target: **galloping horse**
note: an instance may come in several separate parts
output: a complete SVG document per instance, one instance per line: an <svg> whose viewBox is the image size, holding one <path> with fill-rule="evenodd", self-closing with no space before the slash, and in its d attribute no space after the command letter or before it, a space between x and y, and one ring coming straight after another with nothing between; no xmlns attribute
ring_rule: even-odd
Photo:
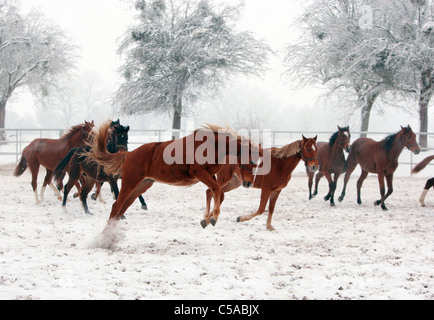
<svg viewBox="0 0 434 320"><path fill-rule="evenodd" d="M82 146L89 138L89 134L94 126L94 122L89 122L85 121L85 123L76 125L72 127L59 139L35 139L23 150L21 160L15 169L14 174L16 177L21 176L28 166L29 166L32 176L32 181L31 183L35 197L36 204L40 203L37 193L37 178L40 165L44 166L47 171L41 191L41 199L42 199L47 185L49 185L58 196L59 200L62 199L59 192L52 183L52 174L57 165L67 154L73 148Z"/></svg>
<svg viewBox="0 0 434 320"><path fill-rule="evenodd" d="M320 180L324 175L327 179L329 184L329 190L324 199L326 201L330 200L330 206L335 206L334 195L336 188L338 179L341 174L345 172L346 168L346 162L344 154L344 149L348 154L350 151L350 141L351 137L349 129L349 126L342 128L338 126L338 131L332 135L328 143L326 142L318 142L317 145L318 149L317 156L318 154L319 169L316 175L314 192L312 195L311 189L312 191L313 178L315 174L313 171L309 171L308 174L309 199L311 199L318 194L318 185Z"/></svg>
<svg viewBox="0 0 434 320"><path fill-rule="evenodd" d="M427 193L430 188L434 186L434 178L429 178L426 182L425 186L419 200L423 208L424 206L425 208L425 198ZM423 160L413 168L412 173L413 174L417 173L424 169L434 158L434 155L428 157Z"/></svg>
<svg viewBox="0 0 434 320"><path fill-rule="evenodd" d="M389 136L383 140L378 142L368 138L358 138L352 145L351 151L348 158L348 168L344 180L344 186L339 201L344 199L346 187L349 179L357 164L360 164L362 171L357 183L357 203L362 204L360 193L363 182L369 173L376 173L378 177L380 189L381 199L374 202L374 205L380 205L384 212L388 210L385 205L385 201L393 191L393 175L398 165L398 159L404 147L416 154L420 154L420 148L416 141L416 136L410 126L406 127L401 126L401 130L397 133ZM388 190L385 194L384 178L386 178Z"/></svg>
<svg viewBox="0 0 434 320"><path fill-rule="evenodd" d="M251 184L244 182L243 186L248 187L251 185L255 188L261 189L260 205L257 211L249 215L241 216L237 218L237 222L244 222L262 214L265 210L268 200L270 200L269 204L268 217L266 224L266 228L271 231L274 230L271 223L275 205L280 193L287 185L291 178L291 173L302 159L309 170L314 171L318 168L317 152L316 143L317 137L313 138L306 138L302 135L302 140L299 140L280 148L263 149L264 157L266 159L265 153L270 153L270 171L264 175L255 175L253 183ZM244 166L229 165L225 165L221 171L217 174L217 181L224 193L238 188L241 184L240 178L251 171ZM209 210L211 198L211 190L207 190L207 209L206 216L210 214ZM221 203L225 197L222 195Z"/></svg>
<svg viewBox="0 0 434 320"><path fill-rule="evenodd" d="M64 193L62 206L66 206L67 196L72 188L81 178L82 182L82 187L80 193L80 199L83 205L86 214L92 214L89 210L87 204L87 196L97 182L109 182L116 198L119 192L116 181L118 177L106 174L101 167L95 164L94 162L86 161L87 159L82 153L90 150L90 146L82 146L82 147L72 149L64 159L59 163L54 172L54 179L60 184L64 175L64 171L68 172L69 178L67 183L64 188ZM107 148L109 152L114 153L120 150L127 150L129 125L126 127L122 126L119 121L111 123L108 134ZM81 177L83 173L85 176Z"/></svg>
<svg viewBox="0 0 434 320"><path fill-rule="evenodd" d="M202 129L197 130L192 134L183 138L164 142L147 143L131 152L122 151L112 154L106 150L107 130L110 122L101 126L91 143L92 151L84 154L103 167L104 171L109 174L122 176L122 183L119 195L112 207L109 223L114 220L119 220L136 198L150 188L155 181L176 186L187 186L202 182L212 190L215 204L213 214L200 224L216 224L220 211L220 200L222 192L214 177L223 167L228 157L236 156L238 162L247 162L244 166L252 171L255 165L253 161L262 156L261 147L254 144L248 139L241 136L229 127L225 128L208 124ZM249 178L253 181L253 174Z"/></svg>

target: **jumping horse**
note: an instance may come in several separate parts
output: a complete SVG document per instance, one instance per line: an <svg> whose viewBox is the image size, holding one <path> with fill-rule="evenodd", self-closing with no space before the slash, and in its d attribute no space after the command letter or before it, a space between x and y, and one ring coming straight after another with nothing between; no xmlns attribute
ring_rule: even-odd
<svg viewBox="0 0 434 320"><path fill-rule="evenodd" d="M258 175L252 172L254 178L252 183L244 182L243 186L248 187L252 186L261 190L260 202L258 210L253 214L238 217L236 222L244 222L262 214L265 210L268 201L269 201L268 216L266 224L266 228L271 231L274 230L271 224L273 214L276 202L281 192L288 184L291 178L291 174L301 160L303 160L308 170L315 171L319 165L317 157L317 150L316 143L317 137L313 138L305 138L303 135L301 140L296 141L281 148L271 148L263 149L263 158L271 160L269 173L262 175ZM217 175L217 182L221 188L223 193L220 204L224 199L224 193L238 188L241 184L240 178L251 172L246 166L225 165L221 171ZM209 188L206 193L207 197L206 216L210 214L211 191ZM269 153L269 157L267 158L266 153Z"/></svg>
<svg viewBox="0 0 434 320"><path fill-rule="evenodd" d="M62 199L59 192L52 183L52 175L57 165L68 153L73 148L83 146L88 139L91 131L94 126L94 122L89 122L85 121L83 124L79 124L72 127L67 131L58 139L35 139L23 150L21 159L14 171L14 175L17 177L21 176L28 166L32 175L32 179L31 183L35 198L36 204L39 204L40 202L37 192L37 180L40 164L46 168L46 174L40 195L42 201L46 186L49 185L57 195L60 201Z"/></svg>
<svg viewBox="0 0 434 320"><path fill-rule="evenodd" d="M425 207L425 198L429 189L434 186L434 178L429 178L426 182L425 186L419 199L420 203L421 203L422 207ZM434 155L428 157L423 160L413 168L412 173L413 174L417 173L424 169L434 158Z"/></svg>
<svg viewBox="0 0 434 320"><path fill-rule="evenodd" d="M393 134L378 142L371 139L362 137L354 141L351 148L351 151L348 157L348 167L345 175L342 193L338 200L341 202L344 198L347 184L350 177L358 163L361 167L362 171L357 183L357 202L359 205L362 203L360 194L362 185L369 173L374 173L378 175L381 199L374 202L377 207L379 204L384 211L388 210L385 204L385 200L393 193L393 175L398 166L398 158L405 147L416 154L420 154L420 148L416 140L416 136L410 126L406 127L401 126L401 130L397 133ZM386 178L388 190L385 194L384 177Z"/></svg>
<svg viewBox="0 0 434 320"><path fill-rule="evenodd" d="M346 161L344 153L344 149L348 154L351 149L350 143L351 135L349 130L349 126L342 128L338 126L338 131L333 134L328 142L317 142L318 151L317 151L319 167L315 180L315 187L313 195L312 192L312 186L315 173L312 171L308 171L308 175L309 199L311 199L318 194L318 185L321 178L325 176L328 181L329 186L329 190L324 199L326 201L330 200L330 206L335 206L334 195L336 189L339 176L346 171Z"/></svg>
<svg viewBox="0 0 434 320"><path fill-rule="evenodd" d="M212 191L215 205L212 214L200 223L216 225L220 211L220 201L222 192L214 177L223 167L227 158L235 156L238 162L248 162L243 165L251 171L256 166L255 162L262 154L261 147L253 143L248 139L239 135L236 131L229 127L224 128L214 125L207 124L202 128L183 138L162 142L147 143L131 152L122 151L112 154L108 152L106 147L107 135L107 129L110 123L106 123L95 132L94 139L90 144L92 148L86 155L98 164L102 166L107 174L122 176L121 189L117 199L113 205L108 223L119 220L128 208L140 194L145 192L156 182L177 186L187 186L202 182ZM253 182L253 174L248 178ZM246 153L249 157L244 160Z"/></svg>

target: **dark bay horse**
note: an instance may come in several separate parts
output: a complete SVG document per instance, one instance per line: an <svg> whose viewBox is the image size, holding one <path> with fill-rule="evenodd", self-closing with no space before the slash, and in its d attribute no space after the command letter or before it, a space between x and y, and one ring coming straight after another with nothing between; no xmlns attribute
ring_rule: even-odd
<svg viewBox="0 0 434 320"><path fill-rule="evenodd" d="M383 140L378 142L368 138L360 138L354 141L352 145L351 151L348 157L348 166L344 181L344 186L339 201L344 199L347 184L350 177L358 163L361 167L362 171L357 183L357 203L362 204L360 193L363 182L369 173L374 173L378 175L381 199L374 202L375 205L381 205L381 208L386 211L385 201L393 191L393 175L398 166L398 158L405 147L416 154L420 154L420 148L416 140L416 136L410 126L406 127L401 126L401 130L397 133L389 136ZM384 177L386 178L388 190L385 194Z"/></svg>
<svg viewBox="0 0 434 320"><path fill-rule="evenodd" d="M90 132L94 126L94 122L89 122L85 121L83 124L79 124L72 127L59 139L35 139L23 150L21 159L14 172L14 175L18 177L23 174L27 167L29 167L32 175L32 181L31 183L35 197L36 204L40 203L37 192L37 178L40 165L44 166L47 171L41 192L41 199L43 197L46 186L49 185L58 195L59 200L61 200L61 196L59 192L52 183L52 174L57 165L68 153L73 148L83 146L87 140L88 141Z"/></svg>
<svg viewBox="0 0 434 320"><path fill-rule="evenodd" d="M264 153L270 153L269 161L271 161L269 173L262 175L255 175L253 183L251 185L255 188L261 189L261 194L259 207L257 211L249 215L241 216L237 218L237 222L244 222L262 214L265 210L268 201L269 201L268 214L268 218L266 224L266 228L271 231L274 230L271 224L273 214L276 202L282 190L286 187L290 180L293 171L301 160L303 160L308 170L315 171L319 165L317 158L317 150L316 143L317 137L313 138L305 138L303 135L302 140L296 141L281 148L277 148L263 149L264 159L267 159ZM238 188L241 184L240 178L250 171L245 166L225 165L221 171L217 174L217 181L224 193ZM209 210L211 198L211 192L207 189L207 210L206 215L210 215ZM244 182L243 185L248 188L249 184ZM222 195L221 202L224 198Z"/></svg>
<svg viewBox="0 0 434 320"><path fill-rule="evenodd" d="M319 169L316 175L314 192L312 195L312 185L315 172L311 171L308 171L308 175L309 199L311 199L318 194L318 185L321 178L325 176L328 181L329 186L329 190L324 199L326 201L330 200L330 205L335 206L334 195L336 188L338 179L341 174L345 172L346 168L346 160L344 154L344 149L348 154L350 151L350 141L351 137L349 129L349 126L342 128L338 126L338 131L332 135L328 143L326 142L317 142L318 151L317 152L319 165Z"/></svg>
<svg viewBox="0 0 434 320"><path fill-rule="evenodd" d="M425 198L427 194L428 190L434 186L434 178L429 178L426 182L425 186L419 199L420 203L421 203L422 207L425 207ZM434 161L434 155L427 157L418 164L413 168L412 173L413 174L417 173L424 169L433 159Z"/></svg>
<svg viewBox="0 0 434 320"><path fill-rule="evenodd" d="M209 124L189 135L183 138L164 142L147 143L131 152L122 151L112 154L107 151L106 147L108 122L95 132L95 138L91 144L93 150L85 155L104 167L104 171L109 174L122 176L122 183L119 195L112 207L109 222L119 220L136 198L145 192L156 182L179 186L187 186L202 182L212 191L214 199L214 209L208 220L200 222L202 223L216 225L220 211L220 200L222 192L214 177L223 167L228 157L235 156L238 162L247 162L244 166L252 171L255 166L255 162L262 154L261 147L253 143L248 139L241 136L229 127L225 128ZM253 174L249 177L253 181Z"/></svg>
<svg viewBox="0 0 434 320"><path fill-rule="evenodd" d="M62 206L66 206L67 197L73 186L81 179L82 185L79 196L84 208L86 214L93 214L88 210L87 200L87 196L94 186L98 182L109 182L116 198L119 192L117 185L117 181L118 177L106 174L101 167L93 162L87 161L87 158L81 154L90 151L90 146L82 146L82 147L72 149L64 159L59 163L54 172L54 177L58 184L61 184L65 171L68 172L69 178L67 183L64 187L64 193ZM114 153L123 150L127 151L129 126L125 127L119 124L119 120L111 123L108 129L108 134L107 149L110 153Z"/></svg>

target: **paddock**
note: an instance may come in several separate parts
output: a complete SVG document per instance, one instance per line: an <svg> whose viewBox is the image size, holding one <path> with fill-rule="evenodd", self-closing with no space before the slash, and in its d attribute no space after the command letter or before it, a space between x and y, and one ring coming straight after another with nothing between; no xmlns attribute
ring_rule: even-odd
<svg viewBox="0 0 434 320"><path fill-rule="evenodd" d="M318 197L308 201L308 179L301 166L279 197L273 217L274 232L265 230L266 214L245 223L236 223L238 216L256 211L259 203L260 190L240 188L226 194L218 224L202 229L200 222L205 211L205 186L201 183L185 189L156 183L144 196L150 210L143 212L137 200L126 212L127 219L119 222L117 230L118 240L113 248L107 249L100 248L100 235L107 222L113 201L107 184L103 185L102 191L106 204L89 200L89 208L95 215L85 215L78 199L70 199L65 209L48 188L40 206L35 206L28 169L19 179L12 175L14 165L1 165L0 169L1 189L0 223L0 299L278 299L434 299L434 191L428 192L425 209L421 207L418 200L427 179L425 175L395 177L394 192L387 201L389 211L385 212L372 204L379 199L378 181L376 175L369 175L362 189L362 206L356 204L356 181L361 170L357 167L348 183L346 199L332 208L323 198L328 189L325 178L320 181ZM337 189L339 194L343 182L340 178Z"/></svg>

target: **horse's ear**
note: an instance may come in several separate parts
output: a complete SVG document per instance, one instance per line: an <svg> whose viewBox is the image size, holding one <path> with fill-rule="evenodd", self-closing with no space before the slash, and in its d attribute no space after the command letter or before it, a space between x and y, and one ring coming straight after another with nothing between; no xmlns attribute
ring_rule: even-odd
<svg viewBox="0 0 434 320"><path fill-rule="evenodd" d="M303 142L307 140L307 139L302 133Z"/></svg>
<svg viewBox="0 0 434 320"><path fill-rule="evenodd" d="M130 129L130 127L128 125L126 128L127 133Z"/></svg>
<svg viewBox="0 0 434 320"><path fill-rule="evenodd" d="M411 126L409 125L408 124L408 129L412 130Z"/></svg>
<svg viewBox="0 0 434 320"><path fill-rule="evenodd" d="M317 135L313 138L316 143L317 140Z"/></svg>
<svg viewBox="0 0 434 320"><path fill-rule="evenodd" d="M341 131L342 130L339 125L337 125L338 131Z"/></svg>

